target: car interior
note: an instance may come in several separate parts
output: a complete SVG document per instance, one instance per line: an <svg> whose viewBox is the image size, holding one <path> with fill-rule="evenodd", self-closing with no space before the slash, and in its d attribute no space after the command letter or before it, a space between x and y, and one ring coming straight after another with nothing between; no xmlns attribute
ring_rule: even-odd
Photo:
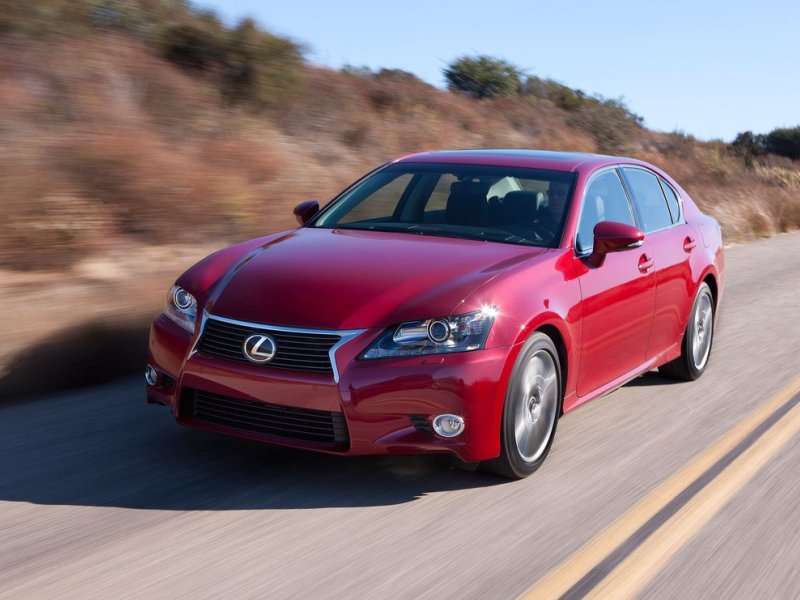
<svg viewBox="0 0 800 600"><path fill-rule="evenodd" d="M354 228L426 231L434 234L438 227L450 234L462 233L466 237L476 237L501 241L518 241L550 246L558 243L566 211L571 182L519 177L500 174L460 175L439 172L433 173L402 174L356 198L335 220L336 225Z"/></svg>
<svg viewBox="0 0 800 600"><path fill-rule="evenodd" d="M523 189L517 179L507 177L501 180L465 179L452 182L443 210L425 210L423 217L424 223L438 223L450 225L459 225L478 228L483 227L500 228L519 235L530 234L532 230L544 241L549 242L559 232L566 202L567 186L562 190L549 190L549 187L559 184L544 182L526 182L529 187L540 187L541 191L534 189ZM556 194L565 198L555 202Z"/></svg>

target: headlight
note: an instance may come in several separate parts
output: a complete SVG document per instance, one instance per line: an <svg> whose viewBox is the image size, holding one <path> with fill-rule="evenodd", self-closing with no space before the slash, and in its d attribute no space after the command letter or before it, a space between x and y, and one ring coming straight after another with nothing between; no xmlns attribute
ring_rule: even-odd
<svg viewBox="0 0 800 600"><path fill-rule="evenodd" d="M193 295L184 289L178 286L173 286L170 291L165 312L166 315L177 324L191 333L194 333L197 310L197 305L196 300Z"/></svg>
<svg viewBox="0 0 800 600"><path fill-rule="evenodd" d="M361 359L370 359L390 357L400 357L470 351L482 348L497 314L496 307L486 307L478 311L456 316L437 318L403 323L387 330L361 355Z"/></svg>

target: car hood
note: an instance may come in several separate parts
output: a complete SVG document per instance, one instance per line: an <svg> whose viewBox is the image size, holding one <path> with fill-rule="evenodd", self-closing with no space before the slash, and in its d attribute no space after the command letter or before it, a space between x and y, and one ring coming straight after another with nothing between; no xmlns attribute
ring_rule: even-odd
<svg viewBox="0 0 800 600"><path fill-rule="evenodd" d="M228 270L209 295L206 308L210 313L235 319L280 325L328 329L349 329L387 326L402 321L451 314L477 289L505 270L546 254L548 249L517 245L398 233L302 228L268 239L250 251Z"/></svg>

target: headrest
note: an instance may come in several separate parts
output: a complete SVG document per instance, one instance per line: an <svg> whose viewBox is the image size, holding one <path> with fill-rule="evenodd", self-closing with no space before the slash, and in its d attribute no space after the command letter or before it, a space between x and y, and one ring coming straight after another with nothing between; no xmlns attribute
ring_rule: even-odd
<svg viewBox="0 0 800 600"><path fill-rule="evenodd" d="M451 184L446 206L446 219L448 224L479 226L484 223L488 209L488 203L486 198L490 185L489 183L470 181L458 181Z"/></svg>
<svg viewBox="0 0 800 600"><path fill-rule="evenodd" d="M530 225L536 219L539 201L539 193L531 191L513 191L507 193L503 199L503 220L506 225Z"/></svg>

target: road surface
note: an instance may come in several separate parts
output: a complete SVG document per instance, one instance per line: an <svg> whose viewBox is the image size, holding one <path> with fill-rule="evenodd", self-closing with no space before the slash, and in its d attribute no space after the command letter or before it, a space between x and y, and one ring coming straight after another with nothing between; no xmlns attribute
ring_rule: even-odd
<svg viewBox="0 0 800 600"><path fill-rule="evenodd" d="M773 413L774 428L749 437L753 447L718 468L694 498L684 490L693 482L682 470L696 468L715 443L770 401L777 406L794 393L790 384L800 373L800 233L729 248L728 288L710 368L698 383L671 383L652 373L564 417L548 463L527 481L510 482L456 469L438 458L338 458L267 448L178 427L162 407L144 405L140 377L97 388L0 405L0 598L477 598L512 598L529 591L534 597L553 593L533 585L565 572L572 596L603 592L605 568L610 582L637 583L626 591L645 598L800 598L800 435ZM646 523L651 530L618 546L612 532ZM597 568L589 578L574 565L583 562ZM649 504L662 511L652 518L637 507ZM622 554L612 561L606 553L616 547Z"/></svg>

